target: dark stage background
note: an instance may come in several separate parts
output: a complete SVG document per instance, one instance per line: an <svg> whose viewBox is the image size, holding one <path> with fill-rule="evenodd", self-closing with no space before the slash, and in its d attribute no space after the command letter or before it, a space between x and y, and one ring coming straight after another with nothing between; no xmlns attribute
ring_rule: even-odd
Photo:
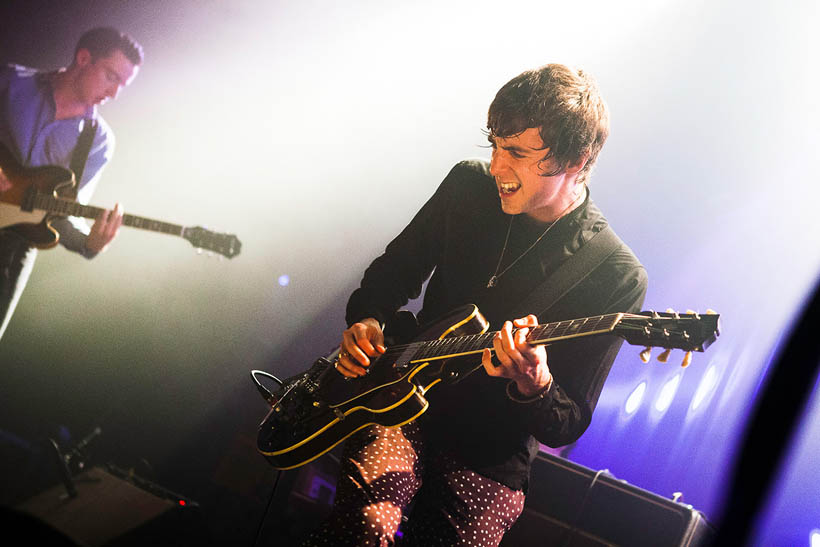
<svg viewBox="0 0 820 547"><path fill-rule="evenodd" d="M243 252L231 261L198 254L182 239L125 228L110 250L90 263L61 249L42 252L25 294L0 346L0 427L31 443L58 436L70 445L100 426L102 433L88 449L94 461L113 463L201 503L212 539L234 545L252 545L276 476L254 449L255 432L267 409L248 377L253 368L289 377L337 344L345 302L364 268L433 192L452 164L466 157L489 155L483 133L487 107L499 86L522 70L550 62L578 64L595 73L611 108L613 130L591 183L591 194L651 273L646 308L716 309L724 319L721 339L683 371L675 354L668 365L639 363L636 348L623 348L589 429L567 457L667 497L677 491L710 518L718 518L736 457L741 436L779 348L818 273L817 176L810 162L819 142L817 2L594 2L380 2L144 1L54 2L6 0L0 9L0 61L53 69L68 63L79 34L94 25L114 25L133 34L145 47L146 61L134 83L101 111L117 134L117 150L92 202L108 208L120 200L128 213L238 234ZM807 545L820 520L817 498L820 420L815 389L756 528L756 545Z"/></svg>

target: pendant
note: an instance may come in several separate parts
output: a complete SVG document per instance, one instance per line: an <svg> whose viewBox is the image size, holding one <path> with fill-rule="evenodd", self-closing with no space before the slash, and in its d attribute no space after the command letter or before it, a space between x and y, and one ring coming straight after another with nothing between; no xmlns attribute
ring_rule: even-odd
<svg viewBox="0 0 820 547"><path fill-rule="evenodd" d="M497 283L497 279L496 275L493 275L489 280L486 288L491 288L495 287Z"/></svg>

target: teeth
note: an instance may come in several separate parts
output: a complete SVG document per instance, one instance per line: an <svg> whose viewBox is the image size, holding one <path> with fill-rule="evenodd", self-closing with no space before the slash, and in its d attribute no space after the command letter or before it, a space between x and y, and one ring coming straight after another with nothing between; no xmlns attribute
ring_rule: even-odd
<svg viewBox="0 0 820 547"><path fill-rule="evenodd" d="M520 188L520 183L500 183L499 185L501 192L506 193L510 193L514 192Z"/></svg>

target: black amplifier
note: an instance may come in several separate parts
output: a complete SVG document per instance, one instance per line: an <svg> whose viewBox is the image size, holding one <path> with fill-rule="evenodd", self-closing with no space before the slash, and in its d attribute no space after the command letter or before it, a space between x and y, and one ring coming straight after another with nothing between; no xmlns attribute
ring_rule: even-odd
<svg viewBox="0 0 820 547"><path fill-rule="evenodd" d="M705 547L711 544L715 530L702 514L691 506L665 498L617 479L605 470L597 471L542 451L533 463L529 490L523 513L501 543L502 547L544 546L585 547L619 546L630 547Z"/></svg>

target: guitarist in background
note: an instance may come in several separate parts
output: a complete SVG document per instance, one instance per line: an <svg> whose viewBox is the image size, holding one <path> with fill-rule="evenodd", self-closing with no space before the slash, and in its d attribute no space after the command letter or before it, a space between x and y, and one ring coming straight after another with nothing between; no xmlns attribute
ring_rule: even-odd
<svg viewBox="0 0 820 547"><path fill-rule="evenodd" d="M489 109L487 129L492 151L491 162L470 159L457 164L411 222L367 269L360 285L348 302L337 373L352 378L366 374L371 359L385 352L383 326L397 309L419 295L424 281L431 275L418 319L424 324L466 303L475 303L498 333L493 341L495 356L485 349L481 369L452 385L438 385L428 393L429 409L417 420L395 429L373 424L350 437L345 446L333 513L304 545L391 545L400 538L400 545L497 545L523 510L530 465L541 443L555 447L571 444L586 430L621 341L609 336L562 341L547 349L524 342L529 327L546 322L610 313L639 311L646 293L647 273L629 248L617 239L601 264L576 274L582 281L537 318L532 315L510 322L514 308L526 302L548 277L608 224L587 189L591 171L609 132L609 113L593 79L585 72L555 64L522 73L501 88Z"/></svg>
<svg viewBox="0 0 820 547"><path fill-rule="evenodd" d="M134 79L143 60L142 47L130 37L113 28L95 28L85 33L79 40L70 66L56 71L45 72L15 65L0 68L0 141L14 154L23 166L57 165L69 167L83 127L90 120L96 121L97 126L78 186L78 202L87 203L97 184L102 170L113 154L114 134L97 112L97 107L113 98ZM37 251L25 239L8 230L0 230L0 339L5 330L33 267ZM106 210L96 219L91 229L81 220L59 219L51 225L60 233L59 241L64 247L89 259L106 249L116 235L123 219L123 210L118 203L113 210ZM8 189L10 184L0 173L0 192Z"/></svg>

